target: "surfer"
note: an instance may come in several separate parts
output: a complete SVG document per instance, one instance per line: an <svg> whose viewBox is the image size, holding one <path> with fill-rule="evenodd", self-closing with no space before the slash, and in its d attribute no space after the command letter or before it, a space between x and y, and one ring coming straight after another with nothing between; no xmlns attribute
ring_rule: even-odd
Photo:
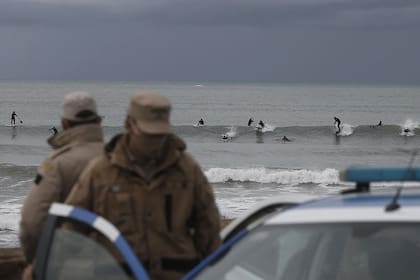
<svg viewBox="0 0 420 280"><path fill-rule="evenodd" d="M204 124L204 120L201 118L198 122L199 127L200 126L203 126Z"/></svg>
<svg viewBox="0 0 420 280"><path fill-rule="evenodd" d="M292 141L288 138L286 137L288 136L283 136L282 141L285 142L290 142Z"/></svg>
<svg viewBox="0 0 420 280"><path fill-rule="evenodd" d="M336 132L336 136L337 135L341 132L341 125L340 127L341 123L341 120L339 118L335 117L334 118L334 126L335 124L337 128Z"/></svg>
<svg viewBox="0 0 420 280"><path fill-rule="evenodd" d="M52 135L56 135L58 132L58 131L54 125L51 129L50 127L50 131L54 134Z"/></svg>
<svg viewBox="0 0 420 280"><path fill-rule="evenodd" d="M261 119L258 124L258 128L261 129L265 127L265 125L263 121Z"/></svg>
<svg viewBox="0 0 420 280"><path fill-rule="evenodd" d="M252 117L251 117L248 122L248 126L251 126L254 121Z"/></svg>
<svg viewBox="0 0 420 280"><path fill-rule="evenodd" d="M382 126L382 121L380 119L380 122L376 125L378 126Z"/></svg>
<svg viewBox="0 0 420 280"><path fill-rule="evenodd" d="M223 134L222 137L222 139L226 141L231 140L231 136L230 138L227 134Z"/></svg>
<svg viewBox="0 0 420 280"><path fill-rule="evenodd" d="M11 115L11 125L15 125L15 122L17 115L14 110Z"/></svg>

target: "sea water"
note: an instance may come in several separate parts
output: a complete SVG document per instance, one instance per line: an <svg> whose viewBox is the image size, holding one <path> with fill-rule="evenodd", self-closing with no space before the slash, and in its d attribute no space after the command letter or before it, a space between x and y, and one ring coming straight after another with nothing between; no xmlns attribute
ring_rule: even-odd
<svg viewBox="0 0 420 280"><path fill-rule="evenodd" d="M45 140L51 135L50 127L55 126L60 129L60 105L64 94L76 90L90 91L97 100L99 113L103 118L104 133L106 140L124 131L123 124L130 96L139 91L148 90L158 92L168 97L173 105L172 122L175 132L186 141L188 150L200 164L214 190L221 213L225 216L235 218L258 202L274 195L304 193L319 195L333 194L352 185L339 180L338 171L350 166L408 166L413 153L420 147L419 127L420 115L420 87L384 86L365 86L257 84L138 83L110 82L24 82L0 82L0 247L18 246L17 232L22 203L36 175L36 168L51 151ZM333 117L339 117L342 123L341 132L336 136ZM16 126L10 126L10 116L13 110L17 112ZM255 128L260 119L266 126L262 129ZM292 141L283 143L282 136L286 136ZM246 125L251 117L255 120L251 126ZM205 126L196 125L202 117ZM375 126L382 120L382 126ZM414 158L414 165L420 161Z"/></svg>

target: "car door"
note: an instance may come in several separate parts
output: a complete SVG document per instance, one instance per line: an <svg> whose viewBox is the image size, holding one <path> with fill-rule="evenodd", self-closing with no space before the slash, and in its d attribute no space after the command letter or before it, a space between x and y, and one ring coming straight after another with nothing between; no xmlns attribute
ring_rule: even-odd
<svg viewBox="0 0 420 280"><path fill-rule="evenodd" d="M145 280L149 278L143 267L120 232L113 225L103 218L93 213L86 210L64 204L54 203L49 210L49 215L38 247L35 268L36 279L46 280L59 279L65 280L70 279L79 279L83 280L100 279L108 280L113 279L140 279ZM84 234L89 231L88 235Z"/></svg>

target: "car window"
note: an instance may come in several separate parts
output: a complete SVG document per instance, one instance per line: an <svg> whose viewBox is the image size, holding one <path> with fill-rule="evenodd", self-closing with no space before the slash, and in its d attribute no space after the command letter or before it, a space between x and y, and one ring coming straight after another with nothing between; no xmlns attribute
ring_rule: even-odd
<svg viewBox="0 0 420 280"><path fill-rule="evenodd" d="M268 205L257 211L248 217L233 228L230 228L228 225L223 231L222 229L221 236L224 243L242 230L258 220L262 221L269 218L273 214L278 211L280 211L288 207L296 205L298 203L290 202L282 202L278 203L275 203Z"/></svg>
<svg viewBox="0 0 420 280"><path fill-rule="evenodd" d="M231 249L224 257L201 273L197 279L218 279L233 280L246 279L311 280L341 280L360 279L365 280L420 279L420 266L417 262L420 258L420 225L407 223L354 223L350 224L341 223L337 224L315 224L297 225L265 226L252 232L236 244Z"/></svg>
<svg viewBox="0 0 420 280"><path fill-rule="evenodd" d="M313 253L313 247L318 241L319 237L303 231L298 232L292 229L283 233L280 239L270 231L258 231L245 238L245 240L233 248L226 258L213 267L209 268L210 272L205 273L198 278L201 279L224 279L228 280L239 279L249 280L256 279L276 279L277 275L287 275L291 276L295 273L300 273L302 270L298 267L290 266L291 263L299 264L302 258L310 258Z"/></svg>
<svg viewBox="0 0 420 280"><path fill-rule="evenodd" d="M95 279L131 279L127 274L120 264L103 246L87 236L81 234L64 228L58 228L55 231L46 267L46 279L49 280L63 279L61 280L72 279L86 280Z"/></svg>

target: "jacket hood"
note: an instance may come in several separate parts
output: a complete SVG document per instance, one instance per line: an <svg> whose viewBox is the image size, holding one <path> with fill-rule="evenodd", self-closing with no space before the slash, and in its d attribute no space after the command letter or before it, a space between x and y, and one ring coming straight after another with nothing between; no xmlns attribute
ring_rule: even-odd
<svg viewBox="0 0 420 280"><path fill-rule="evenodd" d="M58 149L64 146L75 143L86 142L98 142L103 141L103 134L100 125L96 124L84 124L86 125L81 125L70 128L50 137L47 141L50 146L54 149Z"/></svg>
<svg viewBox="0 0 420 280"><path fill-rule="evenodd" d="M135 163L135 159L128 149L127 143L129 135L126 133L124 134L120 134L115 136L106 144L105 149L106 154L109 156L112 163L113 164L125 169L136 172L138 168ZM162 152L162 158L159 160L151 173L151 175L146 177L152 177L161 171L167 168L176 163L181 153L185 151L186 145L184 141L175 134L168 134L168 142L165 148ZM138 174L143 177L144 174Z"/></svg>

